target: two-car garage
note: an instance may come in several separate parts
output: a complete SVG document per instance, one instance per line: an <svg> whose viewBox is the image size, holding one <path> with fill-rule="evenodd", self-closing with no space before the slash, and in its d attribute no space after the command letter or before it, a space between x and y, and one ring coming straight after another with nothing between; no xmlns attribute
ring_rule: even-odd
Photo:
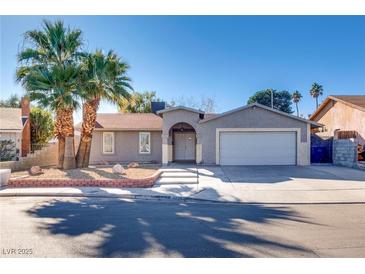
<svg viewBox="0 0 365 274"><path fill-rule="evenodd" d="M218 131L217 135L218 141L218 160L220 165L297 165L297 131L241 131L232 129L234 130L222 131Z"/></svg>

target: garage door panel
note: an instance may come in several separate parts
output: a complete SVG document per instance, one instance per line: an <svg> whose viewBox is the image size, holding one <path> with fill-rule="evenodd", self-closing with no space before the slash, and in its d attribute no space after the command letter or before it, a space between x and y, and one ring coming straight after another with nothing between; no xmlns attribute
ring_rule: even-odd
<svg viewBox="0 0 365 274"><path fill-rule="evenodd" d="M296 132L220 132L220 164L225 165L296 165Z"/></svg>

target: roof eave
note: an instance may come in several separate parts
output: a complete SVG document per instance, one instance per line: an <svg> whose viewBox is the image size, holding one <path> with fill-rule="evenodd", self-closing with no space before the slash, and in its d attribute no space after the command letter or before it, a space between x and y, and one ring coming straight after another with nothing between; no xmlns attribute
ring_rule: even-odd
<svg viewBox="0 0 365 274"><path fill-rule="evenodd" d="M5 129L0 129L0 132L22 132L23 130L23 128L13 129L9 129L3 128Z"/></svg>
<svg viewBox="0 0 365 274"><path fill-rule="evenodd" d="M331 100L333 101L342 103L353 108L355 108L361 111L365 111L365 108L362 107L354 104L350 102L343 100L339 98L334 95L329 95L323 102L315 111L309 118L311 120L315 119L317 116L323 109ZM345 95L341 95L339 96L343 96Z"/></svg>
<svg viewBox="0 0 365 274"><path fill-rule="evenodd" d="M200 121L199 123L205 123L218 118L223 117L230 114L240 111L256 106L269 111L274 112L287 117L307 123L308 123L314 126L319 127L324 126L316 122L312 121L299 117L289 114L283 112L266 106L255 102L256 103L254 103L244 106L228 111L216 116L206 119Z"/></svg>

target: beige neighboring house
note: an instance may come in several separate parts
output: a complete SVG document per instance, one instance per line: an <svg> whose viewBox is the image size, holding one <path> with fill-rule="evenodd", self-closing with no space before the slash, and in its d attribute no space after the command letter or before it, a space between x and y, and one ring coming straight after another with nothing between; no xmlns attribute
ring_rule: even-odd
<svg viewBox="0 0 365 274"><path fill-rule="evenodd" d="M342 139L353 138L357 140L360 144L365 145L365 95L331 95L333 96L328 96L315 112L310 116L310 120L324 125L320 132L316 134L323 137L338 137Z"/></svg>
<svg viewBox="0 0 365 274"><path fill-rule="evenodd" d="M0 140L12 140L15 144L15 149L16 157L25 157L30 151L30 123L29 119L30 111L30 107L29 100L23 97L20 103L22 107L18 108L8 108L0 107Z"/></svg>
<svg viewBox="0 0 365 274"><path fill-rule="evenodd" d="M91 149L90 164L113 163L117 162L121 163L134 161L141 162L153 162L167 164L173 162L194 162L200 164L235 165L310 165L310 135L311 129L321 126L317 123L255 103L218 114L207 114L200 110L180 106L160 109L154 113L98 113ZM80 128L80 124L75 127Z"/></svg>

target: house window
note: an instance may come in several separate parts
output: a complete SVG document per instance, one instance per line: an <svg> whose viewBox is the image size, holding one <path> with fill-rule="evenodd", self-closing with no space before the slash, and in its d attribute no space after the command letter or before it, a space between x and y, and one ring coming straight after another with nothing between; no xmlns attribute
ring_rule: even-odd
<svg viewBox="0 0 365 274"><path fill-rule="evenodd" d="M150 154L151 152L150 132L140 132L139 135L139 153L142 154Z"/></svg>
<svg viewBox="0 0 365 274"><path fill-rule="evenodd" d="M114 132L103 132L103 153L106 154L113 154L114 152Z"/></svg>

